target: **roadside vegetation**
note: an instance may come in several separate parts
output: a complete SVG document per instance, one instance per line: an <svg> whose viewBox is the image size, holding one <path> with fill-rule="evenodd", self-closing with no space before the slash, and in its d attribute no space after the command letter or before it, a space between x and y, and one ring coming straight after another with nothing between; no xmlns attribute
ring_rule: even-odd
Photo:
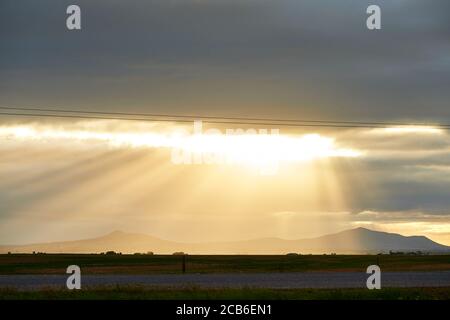
<svg viewBox="0 0 450 320"><path fill-rule="evenodd" d="M231 299L236 300L450 300L450 287L432 288L384 288L380 290L356 289L269 289L255 288L233 289L209 289L192 287L182 288L153 288L134 286L114 286L112 287L101 287L70 291L66 289L47 289L36 291L22 291L14 289L0 289L0 300L124 300L221 300Z"/></svg>

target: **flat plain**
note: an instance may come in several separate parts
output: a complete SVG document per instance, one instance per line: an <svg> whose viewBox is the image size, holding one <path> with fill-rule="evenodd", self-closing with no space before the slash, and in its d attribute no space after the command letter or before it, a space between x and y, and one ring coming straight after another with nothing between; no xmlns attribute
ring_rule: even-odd
<svg viewBox="0 0 450 320"><path fill-rule="evenodd" d="M288 272L325 272L329 271L342 272L365 272L367 267L374 264L379 265L382 271L443 271L450 270L450 255L292 255L186 255L185 260L185 273L252 273L269 272L273 273ZM77 265L81 267L84 274L135 274L139 275L152 274L171 274L182 273L183 267L183 257L176 255L132 255L76 254L8 254L0 256L0 275L37 274L64 274L68 265Z"/></svg>

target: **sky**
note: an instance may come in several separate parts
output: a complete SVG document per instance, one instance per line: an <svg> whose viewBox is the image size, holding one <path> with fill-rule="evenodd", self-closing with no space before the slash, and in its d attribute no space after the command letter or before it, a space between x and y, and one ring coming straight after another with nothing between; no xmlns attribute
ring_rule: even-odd
<svg viewBox="0 0 450 320"><path fill-rule="evenodd" d="M422 234L450 246L450 133L432 125L450 123L450 3L446 0L416 1L248 0L60 1L2 0L0 6L0 107L52 108L69 110L239 117L252 117L344 121L430 123L428 127L396 128L291 128L272 126L280 131L281 139L274 142L264 135L244 142L213 137L211 141L193 142L190 146L207 152L218 147L224 153L238 158L235 164L180 164L173 161L173 147L180 147L171 135L176 130L194 131L193 124L154 122L19 117L0 115L0 243L8 244L73 239L97 236L117 229L133 232L142 232L170 240L191 241L246 239L261 237L304 238L361 226L408 235ZM82 8L82 31L68 31L65 26L67 6L75 3ZM370 31L365 27L366 9L369 4L380 5L382 13L382 30ZM276 174L261 174L261 159L275 159L278 163ZM217 125L223 134L227 128Z"/></svg>

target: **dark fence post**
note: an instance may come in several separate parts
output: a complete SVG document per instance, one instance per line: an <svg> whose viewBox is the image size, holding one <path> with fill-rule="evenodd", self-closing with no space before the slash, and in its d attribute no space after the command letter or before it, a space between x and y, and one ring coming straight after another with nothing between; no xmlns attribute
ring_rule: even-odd
<svg viewBox="0 0 450 320"><path fill-rule="evenodd" d="M185 273L186 271L186 254L183 254L182 257L182 273Z"/></svg>

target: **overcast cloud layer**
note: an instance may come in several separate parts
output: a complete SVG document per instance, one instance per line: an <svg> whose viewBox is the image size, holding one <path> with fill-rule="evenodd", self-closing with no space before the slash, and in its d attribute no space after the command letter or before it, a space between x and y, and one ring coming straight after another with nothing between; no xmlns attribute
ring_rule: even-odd
<svg viewBox="0 0 450 320"><path fill-rule="evenodd" d="M186 0L120 1L114 0L76 1L82 7L83 31L70 33L65 27L65 9L72 1L20 1L4 0L0 5L1 36L0 85L1 104L22 105L113 109L135 111L155 111L225 115L240 114L244 111L256 115L265 115L354 119L428 119L443 122L450 121L449 101L450 65L450 3L445 0L372 1L296 0ZM366 9L369 4L379 4L382 9L382 31L370 32L365 27Z"/></svg>

